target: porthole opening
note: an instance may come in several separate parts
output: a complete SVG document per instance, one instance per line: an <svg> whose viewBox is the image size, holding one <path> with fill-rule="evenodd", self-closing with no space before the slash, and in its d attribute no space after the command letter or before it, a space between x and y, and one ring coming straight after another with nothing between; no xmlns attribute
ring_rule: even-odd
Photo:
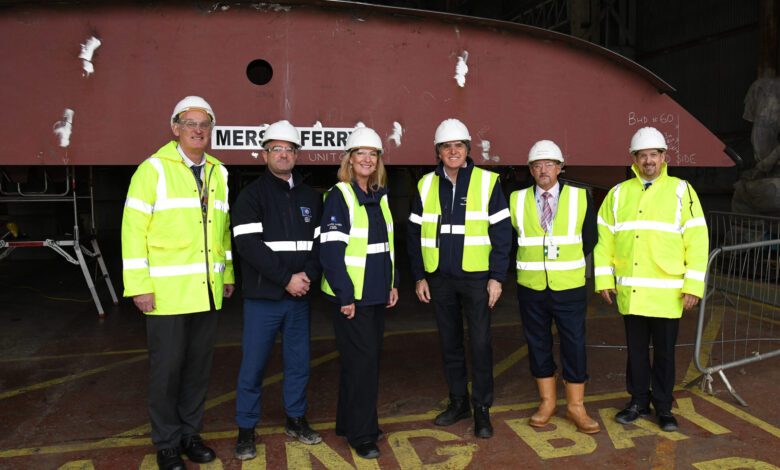
<svg viewBox="0 0 780 470"><path fill-rule="evenodd" d="M248 64L246 71L247 78L255 85L265 85L272 79L273 73L273 69L267 61L262 59L255 59Z"/></svg>

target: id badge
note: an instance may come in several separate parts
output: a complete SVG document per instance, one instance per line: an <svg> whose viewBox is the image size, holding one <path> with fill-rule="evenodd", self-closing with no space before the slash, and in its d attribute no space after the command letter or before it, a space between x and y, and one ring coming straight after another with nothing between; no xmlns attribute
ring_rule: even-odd
<svg viewBox="0 0 780 470"><path fill-rule="evenodd" d="M550 260L554 260L558 258L559 247L553 244L549 244L544 247L544 253L546 258Z"/></svg>

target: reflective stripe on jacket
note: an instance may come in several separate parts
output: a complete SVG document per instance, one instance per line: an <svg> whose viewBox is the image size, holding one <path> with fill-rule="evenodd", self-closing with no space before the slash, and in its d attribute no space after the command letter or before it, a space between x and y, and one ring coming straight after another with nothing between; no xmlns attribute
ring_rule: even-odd
<svg viewBox="0 0 780 470"><path fill-rule="evenodd" d="M425 175L418 183L418 190L421 198L423 210L419 220L413 220L415 214L410 215L410 222L421 224L421 235L420 242L425 271L429 273L436 271L439 264L439 237L443 234L464 234L464 241L462 265L463 270L468 272L487 271L489 267L489 257L492 247L488 231L489 226L510 216L506 209L492 215L487 211L490 198L499 176L492 172L473 167L466 198L466 212L464 225L441 224L441 207L439 199L439 176L432 172Z"/></svg>
<svg viewBox="0 0 780 470"><path fill-rule="evenodd" d="M686 181L667 175L667 165L663 162L660 175L646 191L635 165L631 166L637 177L621 183L610 190L599 211L598 222L599 238L594 254L596 291L617 288L617 300L619 311L624 314L672 318L680 318L683 306L682 292L702 298L704 291L704 279L708 256L708 233L704 216L697 194Z"/></svg>
<svg viewBox="0 0 780 470"><path fill-rule="evenodd" d="M228 210L228 172L219 160L207 155L204 170L204 188L207 211L204 218L196 180L177 150L177 142L172 141L160 149L140 165L132 177L125 204L122 223L122 244L124 295L128 297L154 292L156 309L148 314L160 315L188 313L210 310L208 288L211 288L216 308L221 308L223 293L223 283L234 284Z"/></svg>
<svg viewBox="0 0 780 470"><path fill-rule="evenodd" d="M553 220L553 235L545 233L541 226L533 187L513 192L510 197L510 210L512 223L518 233L517 268L517 283L526 287L539 291L548 288L558 291L585 286L585 260L583 252L583 243L582 230L587 208L587 197L584 189L562 185L559 195L557 210ZM551 259L545 256L545 247L554 246L558 248L557 259Z"/></svg>
<svg viewBox="0 0 780 470"><path fill-rule="evenodd" d="M389 208L387 194L383 195L379 203L387 230L387 242L369 244L369 220L366 209L360 203L350 183L338 182L329 195L340 194L346 203L349 211L350 230L348 234L340 231L322 231L320 237L323 244L335 241L340 241L347 244L344 256L344 261L348 275L354 287L354 300L362 300L367 255L388 252L391 260L391 278L390 287L395 286L395 261L393 227L393 219ZM324 293L332 296L336 296L325 276L322 275L321 288ZM337 187L339 192L334 191Z"/></svg>

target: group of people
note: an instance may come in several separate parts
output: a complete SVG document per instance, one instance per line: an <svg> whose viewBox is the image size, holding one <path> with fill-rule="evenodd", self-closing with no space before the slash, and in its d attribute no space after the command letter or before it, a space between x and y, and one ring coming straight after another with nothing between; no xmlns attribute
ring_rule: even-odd
<svg viewBox="0 0 780 470"><path fill-rule="evenodd" d="M231 247L234 242L242 263L243 324L242 357L236 392L237 458L244 460L257 456L255 427L259 419L264 371L277 335L281 334L284 363L283 404L286 415L285 433L305 444L318 444L322 439L305 418L310 362L310 298L312 283L320 281L322 294L332 303L331 313L341 364L335 431L364 459L379 458L377 405L380 356L384 331L384 310L395 306L399 298L393 220L389 206L381 136L368 127L357 127L348 137L337 175L339 181L323 196L303 182L295 167L301 140L297 129L285 120L269 125L263 136L261 153L268 170L241 191L231 211L228 202L228 173L223 164L206 153L216 115L202 97L188 96L175 105L170 124L175 138L138 166L130 184L122 221L122 249L125 293L146 316L150 364L148 408L160 469L186 469L181 454L200 464L214 460L215 453L200 437L221 299L232 296L235 284ZM553 320L559 336L568 418L582 433L599 433L599 424L586 414L583 390L588 379L585 348L586 258L593 251L596 289L610 305L614 295L624 319L628 347L627 388L632 400L614 418L623 425L650 415L651 403L664 432L678 429L673 413L674 347L682 310L694 307L703 294L707 252L707 229L697 195L687 182L667 175L665 137L654 128L640 128L629 144L635 176L611 189L597 214L587 191L558 181L565 160L558 145L543 139L530 148L527 164L536 184L505 197L496 173L476 167L469 155L471 140L467 127L457 119L445 119L434 132L437 167L419 180L408 223L406 244L418 299L434 306L449 397L447 408L436 416L433 424L445 427L473 416L475 437L490 438L493 434L489 413L493 400L491 310L500 297L509 266L513 227L517 235L517 294L532 374L537 384L541 404L528 423L543 428L555 414L557 401L556 366L553 357ZM464 342L464 315L467 321L472 368L470 397ZM648 352L651 340L654 347L652 363Z"/></svg>

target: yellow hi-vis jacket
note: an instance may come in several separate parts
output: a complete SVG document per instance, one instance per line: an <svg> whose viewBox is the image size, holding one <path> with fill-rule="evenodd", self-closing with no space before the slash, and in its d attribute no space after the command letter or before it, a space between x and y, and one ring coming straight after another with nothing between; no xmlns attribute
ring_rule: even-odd
<svg viewBox="0 0 780 470"><path fill-rule="evenodd" d="M498 174L473 166L466 197L465 225L440 225L441 215L441 207L439 199L439 176L432 172L423 176L418 183L418 187L423 209L421 217L421 249L425 271L429 273L436 271L439 264L439 234L464 234L462 269L467 272L489 271L489 258L492 247L488 229L491 223L495 223L507 217L506 209L497 214L489 215L488 207L493 189L498 179Z"/></svg>
<svg viewBox="0 0 780 470"><path fill-rule="evenodd" d="M389 207L387 194L383 195L380 201L380 206L387 228L388 242L368 245L369 231L369 220L365 207L360 204L351 184L344 182L340 182L335 185L340 191L348 207L350 220L350 231L346 240L343 233L336 231L321 233L321 244L332 240L346 241L344 260L348 274L354 286L354 300L361 300L362 298L365 275L366 257L368 253L380 253L389 251L391 263L391 286L395 285L394 275L395 271L393 221ZM326 276L321 277L321 289L325 293L335 297L335 294L327 281Z"/></svg>
<svg viewBox="0 0 780 470"><path fill-rule="evenodd" d="M156 309L148 314L159 315L179 314L205 311L210 309L208 291L210 287L217 310L222 307L223 285L235 283L232 263L227 181L228 173L222 163L207 154L204 169L203 188L207 209L204 217L196 181L177 149L177 142L172 141L160 149L140 165L132 177L124 208L121 233L123 262L124 296L129 297L154 292Z"/></svg>
<svg viewBox="0 0 780 470"><path fill-rule="evenodd" d="M512 223L518 234L517 267L517 283L525 287L539 291L549 288L557 291L577 288L585 285L585 268L586 264L583 252L582 230L587 208L587 197L584 189L562 185L556 213L553 220L553 234L546 234L541 226L533 186L512 193L510 197L510 211ZM551 259L545 256L545 247L554 246L558 248L557 259Z"/></svg>
<svg viewBox="0 0 780 470"><path fill-rule="evenodd" d="M631 166L637 177L619 184L610 190L599 211L598 218L598 242L594 250L595 278L595 289L599 291L617 287L617 307L621 313L653 317L680 318L683 310L682 292L702 298L704 291L704 280L708 257L708 232L700 203L696 193L686 181L667 175L667 165L663 162L660 175L646 191L636 165Z"/></svg>

